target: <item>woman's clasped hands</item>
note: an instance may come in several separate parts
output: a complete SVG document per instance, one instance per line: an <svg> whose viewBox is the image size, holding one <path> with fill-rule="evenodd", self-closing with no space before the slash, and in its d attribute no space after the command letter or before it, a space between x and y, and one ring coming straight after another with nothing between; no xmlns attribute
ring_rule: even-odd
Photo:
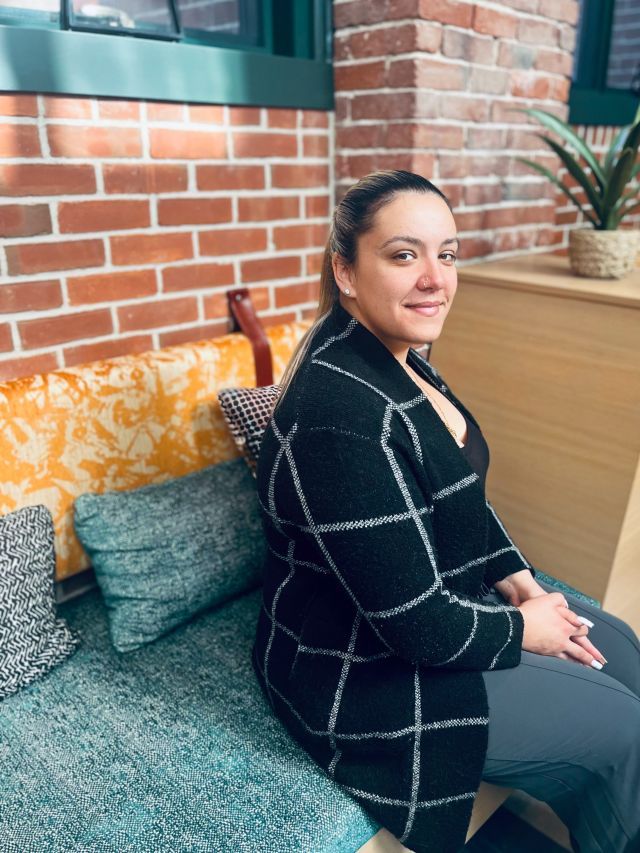
<svg viewBox="0 0 640 853"><path fill-rule="evenodd" d="M573 660L587 666L599 669L608 662L598 649L592 644L587 635L591 624L570 609L562 592L547 592L534 579L528 569L509 575L503 580L494 584L499 593L511 604L518 607L524 618L524 627L522 647L526 651Z"/></svg>

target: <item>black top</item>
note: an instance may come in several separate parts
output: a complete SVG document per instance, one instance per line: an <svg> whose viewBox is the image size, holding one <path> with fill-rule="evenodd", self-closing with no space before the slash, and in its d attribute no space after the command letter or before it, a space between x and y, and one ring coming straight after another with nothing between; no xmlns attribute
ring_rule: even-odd
<svg viewBox="0 0 640 853"><path fill-rule="evenodd" d="M485 488L486 476L489 464L489 450L488 445L480 429L468 418L463 414L468 427L466 443L460 448L465 457L480 479L483 489Z"/></svg>

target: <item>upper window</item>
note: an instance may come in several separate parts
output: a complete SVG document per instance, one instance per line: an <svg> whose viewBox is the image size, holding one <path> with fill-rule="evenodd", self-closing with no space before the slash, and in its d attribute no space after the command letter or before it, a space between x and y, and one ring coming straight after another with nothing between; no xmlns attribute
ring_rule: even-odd
<svg viewBox="0 0 640 853"><path fill-rule="evenodd" d="M0 90L20 90L213 103L233 103L330 109L334 106L331 60L331 0L101 0L0 0L0 53L9 59L0 65ZM49 66L32 60L34 56L44 57Z"/></svg>
<svg viewBox="0 0 640 853"><path fill-rule="evenodd" d="M570 121L575 124L596 125L625 125L633 120L640 97L640 0L580 0L580 16L572 86L570 98Z"/></svg>

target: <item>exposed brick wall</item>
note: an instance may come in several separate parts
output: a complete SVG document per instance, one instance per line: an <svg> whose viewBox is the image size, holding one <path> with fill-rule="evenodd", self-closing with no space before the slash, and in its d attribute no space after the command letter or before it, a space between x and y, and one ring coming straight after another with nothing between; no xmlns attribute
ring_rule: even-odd
<svg viewBox="0 0 640 853"><path fill-rule="evenodd" d="M541 129L512 107L540 107L566 119L578 10L577 0L511 0L482 4L457 0L399 0L371 3L366 0L334 0L337 101L336 106L336 176L338 195L357 177L376 168L408 168L430 178L451 198L461 239L463 260L506 255L528 250L545 251L566 246L566 225L575 222L565 204L566 197L515 158L525 156L558 171L558 159L532 131Z"/></svg>
<svg viewBox="0 0 640 853"><path fill-rule="evenodd" d="M0 358L0 381L119 354L148 350L227 332L225 289L231 286L247 285L266 325L311 314L317 299L317 280L332 202L332 114L324 111L268 109L7 94L0 96Z"/></svg>

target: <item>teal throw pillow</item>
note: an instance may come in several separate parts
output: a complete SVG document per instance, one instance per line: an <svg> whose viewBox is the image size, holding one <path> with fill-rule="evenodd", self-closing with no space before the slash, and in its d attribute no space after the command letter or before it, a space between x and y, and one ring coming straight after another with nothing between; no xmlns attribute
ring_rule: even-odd
<svg viewBox="0 0 640 853"><path fill-rule="evenodd" d="M108 611L111 641L119 652L130 652L155 640L200 612L259 585L266 548L254 479L241 457L181 477L131 490L82 494L74 502L74 525L79 539L90 558Z"/></svg>

